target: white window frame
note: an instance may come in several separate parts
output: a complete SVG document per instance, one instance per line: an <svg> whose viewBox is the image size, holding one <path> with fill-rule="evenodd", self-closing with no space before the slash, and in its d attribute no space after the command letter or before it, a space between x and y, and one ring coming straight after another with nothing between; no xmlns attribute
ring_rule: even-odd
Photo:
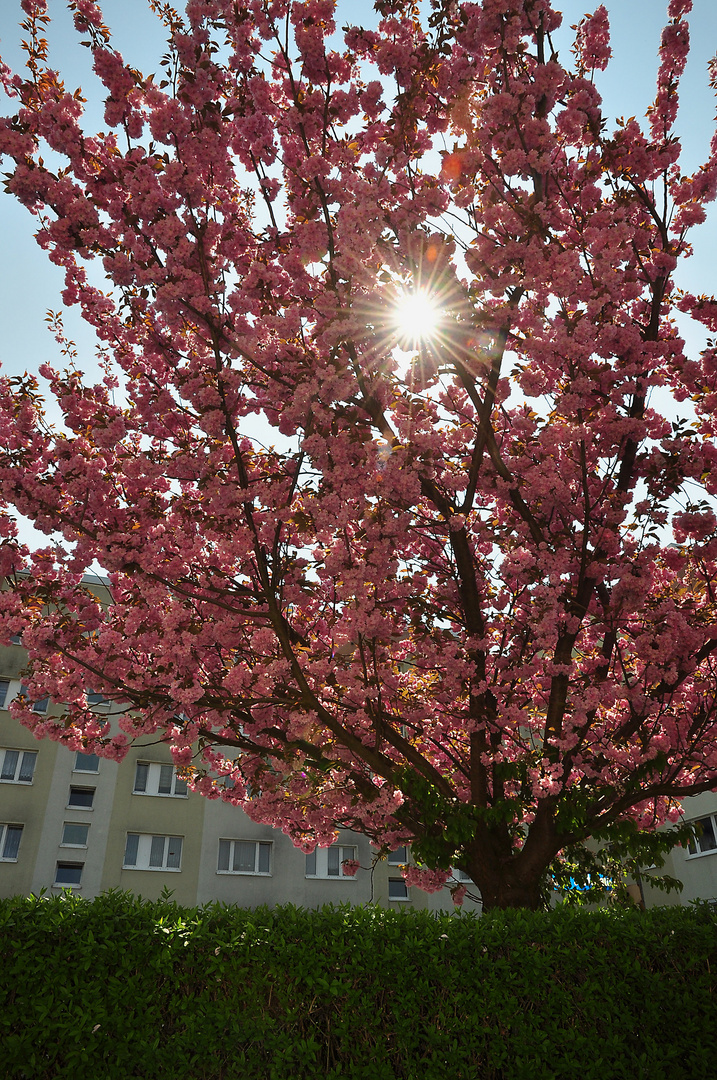
<svg viewBox="0 0 717 1080"><path fill-rule="evenodd" d="M272 854L273 845L271 841L227 838L220 838L219 842L217 874L237 876L254 876L271 877ZM237 860L238 850L237 845L247 845L253 847L253 869L235 869L234 865ZM263 861L266 861L267 869L259 869ZM222 862L226 862L226 868L222 868ZM229 845L228 850L221 845Z"/></svg>
<svg viewBox="0 0 717 1080"><path fill-rule="evenodd" d="M389 877L388 882L388 899L392 902L405 902L410 901L409 889L404 879L402 878ZM399 896L391 895L391 885L401 885L403 889L403 893Z"/></svg>
<svg viewBox="0 0 717 1080"><path fill-rule="evenodd" d="M91 812L94 808L94 798L96 791L96 787L86 787L81 785L71 784L68 796L67 809L70 809L74 811ZM74 791L92 792L92 796L91 805L87 806L71 802L73 790Z"/></svg>
<svg viewBox="0 0 717 1080"><path fill-rule="evenodd" d="M700 842L699 836L694 842L695 850L691 851L688 845L686 856L689 859L699 858L717 854L717 846L702 851L699 846ZM717 841L717 813L706 814L692 820L690 824L698 824L705 821L710 821L714 837Z"/></svg>
<svg viewBox="0 0 717 1080"><path fill-rule="evenodd" d="M96 754L77 751L75 755L75 762L73 768L73 772L94 775L98 775L100 759ZM94 768L81 767L83 758L94 759L85 763L90 765L97 764Z"/></svg>
<svg viewBox="0 0 717 1080"><path fill-rule="evenodd" d="M20 823L10 822L8 823L0 823L0 862L10 862L14 863L18 861L20 844L22 839L22 834L24 826ZM18 832L16 853L13 856L6 853L13 850L9 842L11 838L7 830L13 830L13 833Z"/></svg>
<svg viewBox="0 0 717 1080"><path fill-rule="evenodd" d="M122 868L129 870L151 871L177 873L181 871L184 837L175 835L165 835L143 834L128 832L126 836L126 842ZM175 866L166 865L170 859L176 857L179 865ZM133 852L130 837L138 839ZM161 855L158 852L158 841L163 841ZM156 862L159 855L160 862ZM127 861L129 855L131 860Z"/></svg>
<svg viewBox="0 0 717 1080"><path fill-rule="evenodd" d="M356 877L344 873L343 861L356 861L356 845L335 844L325 848L318 847L311 853L307 853L305 877L311 879L330 880L355 881ZM336 856L334 852L338 852L338 868L336 864Z"/></svg>
<svg viewBox="0 0 717 1080"><path fill-rule="evenodd" d="M48 696L34 703L32 707L32 711L41 715L45 715L48 711L50 700ZM26 685L21 684L19 693L14 696L21 696L29 697L29 691Z"/></svg>
<svg viewBox="0 0 717 1080"><path fill-rule="evenodd" d="M19 784L25 786L30 786L33 782L38 753L38 751L31 750L27 750L23 748L2 748L0 751L0 784ZM6 769L6 754L18 754L12 777L8 776L2 776L2 772ZM19 778L26 764L26 759L32 760L32 765L29 779L21 779Z"/></svg>
<svg viewBox="0 0 717 1080"><path fill-rule="evenodd" d="M58 860L56 864L55 875L55 879L53 883L53 888L68 888L74 890L82 887L82 875L85 863L74 862L67 860ZM71 882L62 882L57 880L57 876L60 870L60 867L77 868L80 870L80 879L77 883Z"/></svg>
<svg viewBox="0 0 717 1080"><path fill-rule="evenodd" d="M396 849L389 853L387 860L389 866L400 866L408 864L408 845L401 845Z"/></svg>
<svg viewBox="0 0 717 1080"><path fill-rule="evenodd" d="M89 834L90 824L86 822L63 821L63 826L62 837L60 847L64 848L79 849L87 849L87 839ZM84 843L80 844L70 842L65 840L65 828L68 826L72 826L85 829L87 830Z"/></svg>
<svg viewBox="0 0 717 1080"><path fill-rule="evenodd" d="M0 680L0 684L5 687L5 693L0 704L0 709L8 710L11 703L20 695L29 696L27 687L19 681L21 680L4 677ZM39 714L43 714L47 713L50 702L49 698L42 699L33 706L33 711Z"/></svg>
<svg viewBox="0 0 717 1080"><path fill-rule="evenodd" d="M175 766L165 763L140 760L136 762L133 789L135 795L169 798L188 798L187 783L183 778L179 777ZM148 771L143 775L144 785L144 790L142 790L140 775L140 768ZM166 787L168 782L169 790L158 790L162 787ZM176 791L179 785L180 790Z"/></svg>

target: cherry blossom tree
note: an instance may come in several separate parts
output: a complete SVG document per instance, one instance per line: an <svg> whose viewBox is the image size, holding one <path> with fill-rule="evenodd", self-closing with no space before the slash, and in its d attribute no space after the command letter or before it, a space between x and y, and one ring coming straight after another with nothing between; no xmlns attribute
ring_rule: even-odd
<svg viewBox="0 0 717 1080"><path fill-rule="evenodd" d="M611 58L606 8L582 19L567 59L553 47L561 17L548 0L435 0L426 19L409 0L377 0L378 29L337 28L334 0L189 0L185 15L150 0L169 33L169 50L156 74L144 76L118 54L96 3L70 3L106 92L105 133L84 130L82 95L68 91L47 56L45 0L23 0L28 60L24 75L1 71L12 114L0 123L0 149L12 165L6 189L37 217L37 240L65 273L64 305L77 305L99 339L104 368L96 383L82 375L58 313L51 318L69 365L40 369L63 420L51 426L35 375L3 380L0 407L2 630L22 637L29 654L28 694L13 711L35 733L121 761L133 739L163 739L200 793L238 805L253 819L282 829L305 849L332 842L337 825L360 830L385 851L410 842L421 867L408 870L408 881L435 890L459 867L476 883L485 907L539 906L544 877L590 838L627 849L679 817L678 797L717 789L717 449L717 350L688 358L674 313L717 330L717 302L679 291L673 273L717 188L717 137L697 173L682 175L675 123L692 0L670 0L658 63L656 96L646 119L607 124L594 78ZM16 537L17 512L51 538L32 552ZM88 691L102 692L119 706L118 723L89 709ZM97 565L109 576L104 602L82 578ZM47 695L65 706L61 717L33 713L32 702Z"/></svg>

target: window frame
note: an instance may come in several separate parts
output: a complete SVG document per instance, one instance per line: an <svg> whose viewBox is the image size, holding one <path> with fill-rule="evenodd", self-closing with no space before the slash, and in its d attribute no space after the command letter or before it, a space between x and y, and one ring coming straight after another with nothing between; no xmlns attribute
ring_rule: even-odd
<svg viewBox="0 0 717 1080"><path fill-rule="evenodd" d="M80 850L87 849L88 845L87 841L90 827L90 822L83 822L63 821L63 827L61 840L59 847ZM86 829L85 842L80 844L70 842L65 839L65 830L67 826L82 828Z"/></svg>
<svg viewBox="0 0 717 1080"><path fill-rule="evenodd" d="M260 839L252 839L220 837L219 842L217 860L217 874L224 876L234 876L271 877L272 873L273 842ZM254 846L254 870L233 869L236 858L236 848L237 844L248 844ZM268 870L257 869L261 864L261 848L268 848ZM223 844L230 844L226 869L221 868Z"/></svg>
<svg viewBox="0 0 717 1080"><path fill-rule="evenodd" d="M75 751L75 761L72 772L89 775L97 775L99 772L100 759L98 755L90 753L85 753L81 751ZM80 768L80 759L84 757L96 760L96 768Z"/></svg>
<svg viewBox="0 0 717 1080"><path fill-rule="evenodd" d="M312 880L335 881L356 881L355 875L344 874L343 865L344 861L355 861L357 857L357 849L355 844L349 845L338 843L325 848L316 847L313 852L306 854L305 873L305 878ZM330 865L334 860L328 853L339 850L338 867L338 873L330 873ZM310 872L310 866L313 861L314 871Z"/></svg>
<svg viewBox="0 0 717 1080"><path fill-rule="evenodd" d="M135 770L132 794L148 797L175 798L188 799L187 781L178 775L176 765L164 762L138 760L135 764ZM162 783L162 770L172 770L171 791L160 791L159 788ZM147 767L147 772L145 782L145 791L138 787L138 773L141 767ZM178 783L183 786L184 790L176 791Z"/></svg>
<svg viewBox="0 0 717 1080"><path fill-rule="evenodd" d="M56 862L55 877L53 884L53 888L61 888L78 889L82 887L82 879L85 863L81 863L67 860L59 860ZM68 869L79 869L79 880L76 882L63 882L56 880L61 867Z"/></svg>
<svg viewBox="0 0 717 1080"><path fill-rule="evenodd" d="M19 858L19 851L24 827L23 823L15 822L0 822L0 862L11 863L17 863ZM5 852L7 848L9 839L8 832L10 829L20 834L17 838L17 846L15 855L6 855Z"/></svg>
<svg viewBox="0 0 717 1080"><path fill-rule="evenodd" d="M25 786L31 786L34 781L34 775L37 762L38 751L14 747L0 747L0 784L17 784ZM16 753L18 756L16 765L12 777L3 777L1 774L5 770L6 756L4 756L9 753ZM31 774L29 779L20 779L26 757L31 756L33 764L32 765Z"/></svg>
<svg viewBox="0 0 717 1080"><path fill-rule="evenodd" d="M94 799L96 791L96 787L88 787L71 784L68 796L67 808L75 811L80 810L88 813L94 809ZM73 792L91 792L91 800L88 806L71 802L72 798Z"/></svg>
<svg viewBox="0 0 717 1080"><path fill-rule="evenodd" d="M711 823L713 837L716 841L715 846L704 851L699 849L700 838L696 837L694 841L689 842L686 851L686 859L694 859L717 854L717 810L716 812L702 815L700 817L692 819L689 823L691 825L699 824L704 821L710 821ZM691 852L690 847L691 842L695 844L695 850Z"/></svg>
<svg viewBox="0 0 717 1080"><path fill-rule="evenodd" d="M149 871L179 873L182 869L182 860L184 849L184 836L163 834L145 834L129 831L125 834L126 838L122 864L122 870ZM151 865L150 861L156 851L156 846L154 842L159 839L163 839L162 865ZM172 855L172 841L179 841L178 866L168 866L167 862ZM130 837L137 837L134 855L135 863L127 862Z"/></svg>
<svg viewBox="0 0 717 1080"><path fill-rule="evenodd" d="M409 888L404 878L388 877L388 899L392 902L406 902L410 900ZM391 895L391 885L398 885L402 886L403 894L399 896Z"/></svg>
<svg viewBox="0 0 717 1080"><path fill-rule="evenodd" d="M89 709L100 709L104 710L109 709L111 702L105 695L100 692L91 691L87 691L86 695Z"/></svg>
<svg viewBox="0 0 717 1080"><path fill-rule="evenodd" d="M33 704L32 709L33 712L39 715L46 715L48 712L50 704L50 696L43 698ZM18 696L29 698L30 696L29 689L25 684L21 684Z"/></svg>

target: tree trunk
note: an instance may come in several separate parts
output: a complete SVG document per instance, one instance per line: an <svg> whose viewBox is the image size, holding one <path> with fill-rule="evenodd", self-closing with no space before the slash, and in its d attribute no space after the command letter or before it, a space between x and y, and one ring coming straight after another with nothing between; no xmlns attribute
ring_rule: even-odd
<svg viewBox="0 0 717 1080"><path fill-rule="evenodd" d="M540 884L540 878L524 881L512 880L510 875L491 875L484 872L480 875L480 881L473 878L480 890L484 912L497 909L522 908L533 910L540 910L543 905Z"/></svg>
<svg viewBox="0 0 717 1080"><path fill-rule="evenodd" d="M475 844L472 851L467 852L468 872L480 891L484 910L519 908L539 911L544 905L544 891L542 887L546 871L559 848L553 837L545 837L540 841L533 837L531 845L511 854L497 853L495 844Z"/></svg>

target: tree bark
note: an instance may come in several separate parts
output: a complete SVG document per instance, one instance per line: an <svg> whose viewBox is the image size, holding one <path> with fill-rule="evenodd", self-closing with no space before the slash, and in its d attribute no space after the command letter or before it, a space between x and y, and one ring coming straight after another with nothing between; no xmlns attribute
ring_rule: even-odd
<svg viewBox="0 0 717 1080"><path fill-rule="evenodd" d="M480 890L483 912L498 909L524 908L530 910L540 910L543 906L543 898L540 885L540 877L534 877L524 880L515 879L509 874L487 874L483 873L479 875L481 880L476 882Z"/></svg>

